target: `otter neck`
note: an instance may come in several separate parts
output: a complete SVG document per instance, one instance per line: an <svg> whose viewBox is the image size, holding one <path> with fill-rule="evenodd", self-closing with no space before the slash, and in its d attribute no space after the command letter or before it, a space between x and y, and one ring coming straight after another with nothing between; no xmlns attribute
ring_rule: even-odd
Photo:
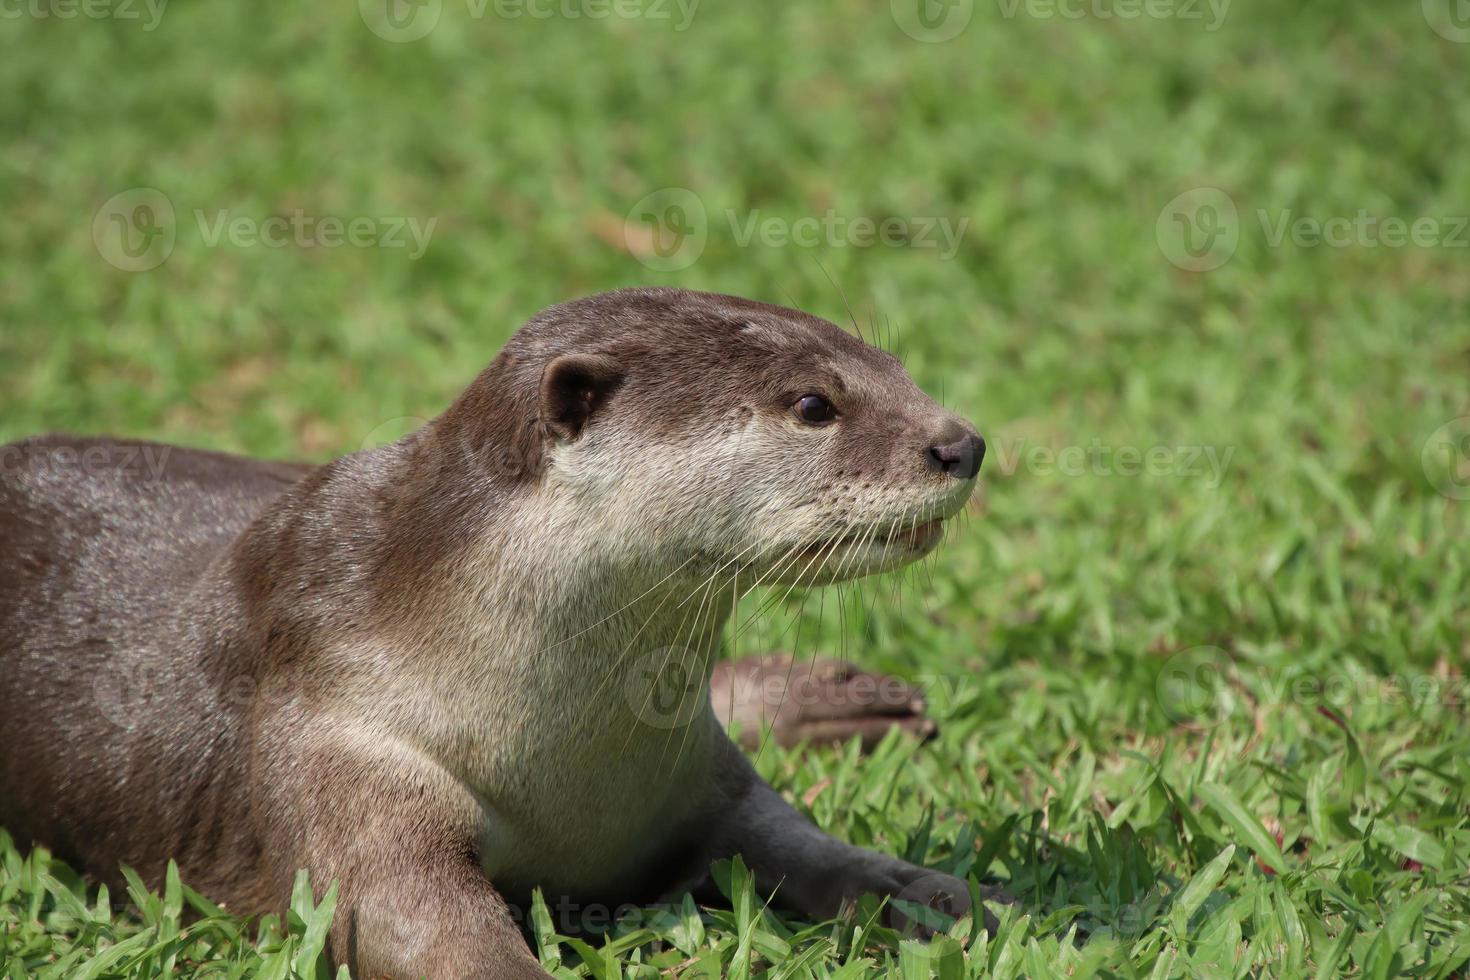
<svg viewBox="0 0 1470 980"><path fill-rule="evenodd" d="M480 674L501 699L517 702L531 715L542 705L587 705L584 720L570 719L590 737L598 727L626 731L640 725L664 736L670 723L684 724L706 694L725 625L735 604L734 583L729 576L700 574L681 558L655 552L607 533L580 501L542 494L503 509L478 554L454 568L459 582L451 591L471 641L463 645L472 659L465 667Z"/></svg>

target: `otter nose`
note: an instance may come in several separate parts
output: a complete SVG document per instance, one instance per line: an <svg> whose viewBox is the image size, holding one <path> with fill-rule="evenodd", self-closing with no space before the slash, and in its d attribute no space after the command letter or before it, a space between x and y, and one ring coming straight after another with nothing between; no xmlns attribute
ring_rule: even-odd
<svg viewBox="0 0 1470 980"><path fill-rule="evenodd" d="M928 462L936 469L948 475L965 480L973 479L979 471L986 447L984 440L977 434L969 430L960 423L954 421L927 451Z"/></svg>

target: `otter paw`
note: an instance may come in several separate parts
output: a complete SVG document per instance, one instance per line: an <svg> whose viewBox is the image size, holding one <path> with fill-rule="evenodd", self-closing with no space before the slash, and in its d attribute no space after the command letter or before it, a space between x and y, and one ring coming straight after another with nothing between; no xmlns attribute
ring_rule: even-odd
<svg viewBox="0 0 1470 980"><path fill-rule="evenodd" d="M887 881L880 887L867 889L889 897L884 920L892 928L906 936L927 940L937 935L948 933L957 921L973 913L969 883L946 873L908 866L896 871L890 870L884 876ZM1016 904L1016 900L1000 887L981 885L978 890L982 902L995 902L1008 905ZM980 910L985 930L993 936L998 928L998 918L982 904Z"/></svg>
<svg viewBox="0 0 1470 980"><path fill-rule="evenodd" d="M722 725L739 724L739 743L748 748L757 748L768 731L776 743L788 748L805 741L815 744L842 744L858 736L865 750L871 749L894 727L926 740L937 733L937 725L924 714L926 705L920 692L899 678L866 672L840 660L825 657L801 662L786 654L769 654L718 663L711 679L711 703Z"/></svg>

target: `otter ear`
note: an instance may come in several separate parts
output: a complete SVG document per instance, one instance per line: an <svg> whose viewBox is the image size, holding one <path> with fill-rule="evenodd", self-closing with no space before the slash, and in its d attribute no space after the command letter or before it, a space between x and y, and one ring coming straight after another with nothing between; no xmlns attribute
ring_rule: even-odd
<svg viewBox="0 0 1470 980"><path fill-rule="evenodd" d="M623 380L623 370L616 360L604 354L569 354L555 358L544 369L540 384L540 412L544 427L554 437L569 441L577 439L588 421Z"/></svg>

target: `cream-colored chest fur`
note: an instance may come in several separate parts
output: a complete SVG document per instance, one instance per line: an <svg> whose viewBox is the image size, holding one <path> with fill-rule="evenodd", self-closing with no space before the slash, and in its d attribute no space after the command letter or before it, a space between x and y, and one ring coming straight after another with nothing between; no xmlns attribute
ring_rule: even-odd
<svg viewBox="0 0 1470 980"><path fill-rule="evenodd" d="M669 835L706 796L723 733L708 707L708 679L732 598L727 593L669 576L614 575L610 585L587 559L589 544L578 568L560 567L555 555L517 555L513 565L499 560L490 573L466 569L459 599L409 639L411 650L384 651L381 666L357 685L363 703L392 706L374 722L434 760L477 797L482 810L481 861L492 881L574 892L596 891L624 880L669 842Z"/></svg>
<svg viewBox="0 0 1470 980"><path fill-rule="evenodd" d="M465 778L486 808L480 858L490 877L572 891L598 889L620 879L668 843L670 832L687 818L709 787L716 739L725 738L707 705L707 658L692 652L694 661L673 665L674 650L636 648L616 664L621 650L590 650L576 644L536 674L534 681L501 693L469 727L473 743L464 757ZM666 663L665 674L677 673L676 691L650 689L648 676Z"/></svg>

